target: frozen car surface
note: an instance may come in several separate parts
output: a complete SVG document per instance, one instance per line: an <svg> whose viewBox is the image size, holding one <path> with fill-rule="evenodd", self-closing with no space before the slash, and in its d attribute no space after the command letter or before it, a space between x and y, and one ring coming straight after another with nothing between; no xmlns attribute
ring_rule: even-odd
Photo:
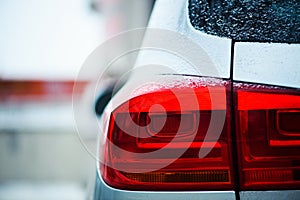
<svg viewBox="0 0 300 200"><path fill-rule="evenodd" d="M175 53L169 54L164 51L149 50L140 52L133 73L127 82L111 100L101 118L102 132L99 133L99 160L95 186L94 199L282 199L297 199L300 195L300 90L299 1L233 1L169 0L157 0L149 24L149 28L170 31L189 39L183 40L171 34L153 36L150 29L145 37L145 44L152 42L156 44L168 43ZM143 67L151 64L156 67L150 68Z"/></svg>
<svg viewBox="0 0 300 200"><path fill-rule="evenodd" d="M235 40L242 41L278 42L291 43L299 42L300 38L300 2L296 0L283 0L279 1L263 0L254 1L240 0L217 1L199 0L189 0L189 15L192 25L198 30L214 35L222 37L227 37Z"/></svg>

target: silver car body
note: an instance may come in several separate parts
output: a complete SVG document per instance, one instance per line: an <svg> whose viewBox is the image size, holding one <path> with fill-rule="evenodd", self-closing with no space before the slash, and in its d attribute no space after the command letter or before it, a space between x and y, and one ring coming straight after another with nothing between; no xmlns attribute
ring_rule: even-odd
<svg viewBox="0 0 300 200"><path fill-rule="evenodd" d="M169 59L168 56L152 51L141 52L138 58L136 66L147 65L148 63L169 66L179 74L215 77L247 82L268 84L296 88L300 88L300 67L298 66L300 62L300 44L270 43L236 42L233 46L231 39L214 36L203 33L194 29L189 20L188 11L188 0L157 0L149 23L149 28L154 28L165 29L180 33L191 39L200 46L205 51L217 70L212 72L210 71L201 71L201 68L196 70L188 67L184 67L184 63L176 58ZM297 199L300 195L300 190L268 191L245 191L241 192L229 191L194 191L166 192L144 191L126 191L113 188L107 185L102 179L99 170L97 176L95 196L99 199L118 199L122 200L131 199L150 199L164 200L175 199L243 199ZM121 100L124 102L131 97Z"/></svg>

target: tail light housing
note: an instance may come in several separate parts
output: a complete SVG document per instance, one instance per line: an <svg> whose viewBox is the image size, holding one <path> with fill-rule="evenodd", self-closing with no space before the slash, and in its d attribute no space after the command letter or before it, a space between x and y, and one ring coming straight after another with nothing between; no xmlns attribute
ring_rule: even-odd
<svg viewBox="0 0 300 200"><path fill-rule="evenodd" d="M191 85L157 90L131 99L115 109L110 116L108 133L103 154L103 160L100 164L102 177L107 184L117 188L131 190L164 190L168 191L193 190L224 190L233 188L233 172L232 167L229 106L229 94L230 85L224 81L217 84L209 85L194 81Z"/></svg>
<svg viewBox="0 0 300 200"><path fill-rule="evenodd" d="M242 190L257 190L280 189L300 189L300 92L294 89L286 89L246 84L235 84L235 105L237 115L236 122L237 127L236 131L239 161L240 186Z"/></svg>
<svg viewBox="0 0 300 200"><path fill-rule="evenodd" d="M106 139L102 148L100 165L102 178L109 185L115 188L130 190L172 191L195 190L263 190L300 189L300 91L296 89L290 89L242 83L234 83L222 81L211 84L204 79L194 79L190 84L183 87L177 87L151 90L143 94L130 99L112 111L109 117Z"/></svg>

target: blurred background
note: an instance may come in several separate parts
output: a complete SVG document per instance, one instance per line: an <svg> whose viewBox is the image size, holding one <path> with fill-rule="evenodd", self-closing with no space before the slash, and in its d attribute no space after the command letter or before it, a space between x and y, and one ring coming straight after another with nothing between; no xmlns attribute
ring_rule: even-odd
<svg viewBox="0 0 300 200"><path fill-rule="evenodd" d="M0 162L0 200L29 199L86 199L91 192L96 169L96 162L87 152L80 142L77 135L73 116L72 103L73 85L79 70L84 61L93 50L105 40L123 31L146 26L153 6L154 0L0 0L0 7ZM117 79L130 68L131 64L124 64L116 67L107 76L112 79ZM79 88L74 95L79 96L83 95L89 84L89 78L79 80ZM89 134L87 129L87 139L95 142L97 134ZM124 46L130 46L130 41L122 41L117 45ZM93 105L87 105L88 109L93 115ZM135 63L131 59L128 63Z"/></svg>

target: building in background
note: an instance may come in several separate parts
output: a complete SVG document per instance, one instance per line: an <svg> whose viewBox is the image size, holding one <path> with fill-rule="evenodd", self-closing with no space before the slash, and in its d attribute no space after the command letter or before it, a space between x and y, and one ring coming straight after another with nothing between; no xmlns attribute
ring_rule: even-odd
<svg viewBox="0 0 300 200"><path fill-rule="evenodd" d="M89 54L100 44L107 39L123 31L146 26L153 4L153 0L44 0L40 1L30 0L5 0L0 2L0 25L1 29L0 46L0 181L0 199L47 199L38 195L50 193L49 199L81 199L86 195L84 189L89 183L88 176L95 173L94 160L85 150L77 136L73 116L72 99L74 82L82 64ZM134 62L134 58L126 60L116 65L108 75L113 78L117 78L130 69ZM81 89L76 95L82 95L89 83L88 76L86 80L79 80ZM116 48L130 46L132 41L121 41ZM93 112L93 105L87 105L89 111ZM96 138L90 137L92 143ZM106 59L105 54L101 59Z"/></svg>

